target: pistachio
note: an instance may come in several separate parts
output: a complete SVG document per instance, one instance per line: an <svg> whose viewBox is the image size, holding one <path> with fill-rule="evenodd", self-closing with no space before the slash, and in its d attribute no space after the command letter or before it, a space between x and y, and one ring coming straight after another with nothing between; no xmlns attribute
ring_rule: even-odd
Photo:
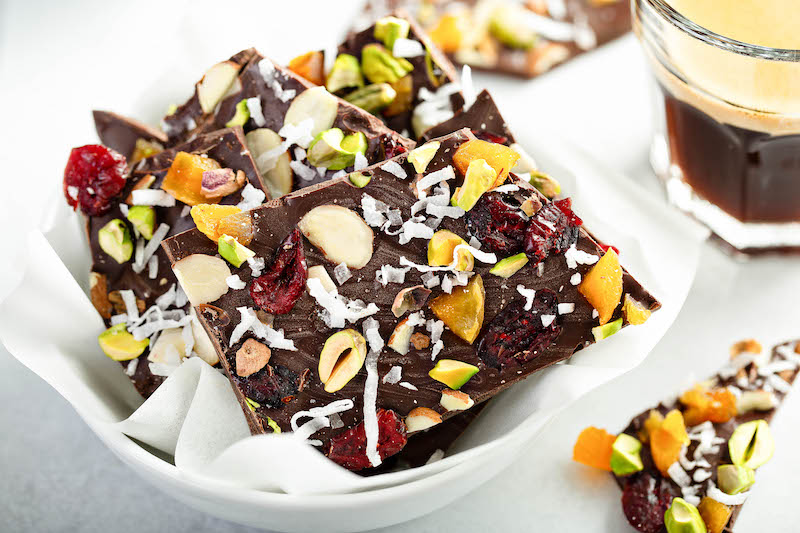
<svg viewBox="0 0 800 533"><path fill-rule="evenodd" d="M316 137L310 145L307 153L307 157L310 164L316 167L322 167L332 170L341 170L354 164L356 153L365 154L367 147L366 137L361 131L345 136L341 129L333 128L322 132Z"/></svg>
<svg viewBox="0 0 800 533"><path fill-rule="evenodd" d="M337 265L343 263L352 269L361 269L372 259L374 234L371 229L358 214L351 210L337 205L329 204L315 207L303 216L298 225L300 230L310 242L322 252L328 260Z"/></svg>
<svg viewBox="0 0 800 533"><path fill-rule="evenodd" d="M734 465L755 469L770 461L774 452L774 442L768 423L763 420L754 420L742 424L736 428L728 442L729 454Z"/></svg>
<svg viewBox="0 0 800 533"><path fill-rule="evenodd" d="M777 400L774 393L763 390L744 390L737 400L737 414L741 415L753 411L768 411L777 406Z"/></svg>
<svg viewBox="0 0 800 533"><path fill-rule="evenodd" d="M561 187L559 182L550 176L542 172L534 170L530 174L530 183L545 196L550 199L556 197L561 191Z"/></svg>
<svg viewBox="0 0 800 533"><path fill-rule="evenodd" d="M676 497L672 501L671 505L664 515L664 523L667 533L706 533L707 529L703 520L697 508L680 497Z"/></svg>
<svg viewBox="0 0 800 533"><path fill-rule="evenodd" d="M142 354L149 344L149 339L145 339L138 341L128 332L124 323L121 323L109 328L98 336L98 342L102 350L108 357L116 361L127 361L138 357Z"/></svg>
<svg viewBox="0 0 800 533"><path fill-rule="evenodd" d="M344 99L354 105L368 112L373 113L378 111L389 105L395 98L397 93L389 83L379 83L377 84L372 84L357 90L347 95Z"/></svg>
<svg viewBox="0 0 800 533"><path fill-rule="evenodd" d="M413 70L413 65L408 61L402 58L396 58L385 48L378 44L369 44L362 49L361 55L362 65L362 70L367 79L373 83L394 83Z"/></svg>
<svg viewBox="0 0 800 533"><path fill-rule="evenodd" d="M244 186L246 179L244 172L240 170L235 172L229 168L221 168L203 171L201 183L201 194L205 197L211 199L217 199L236 192Z"/></svg>
<svg viewBox="0 0 800 533"><path fill-rule="evenodd" d="M100 229L98 233L98 242L101 249L107 254L120 264L126 262L131 258L133 251L133 243L128 228L122 220L118 219L113 219Z"/></svg>
<svg viewBox="0 0 800 533"><path fill-rule="evenodd" d="M398 318L408 311L415 311L423 308L431 292L430 290L421 285L405 288L399 291L394 300L391 308L394 316Z"/></svg>
<svg viewBox="0 0 800 533"><path fill-rule="evenodd" d="M228 128L239 126L244 126L249 119L250 118L250 114L246 99L242 99L236 104L235 109L235 113L233 117L225 124L225 127Z"/></svg>
<svg viewBox="0 0 800 533"><path fill-rule="evenodd" d="M428 429L442 422L441 415L431 409L423 407L418 407L409 412L405 419L405 422L408 432L411 433Z"/></svg>
<svg viewBox="0 0 800 533"><path fill-rule="evenodd" d="M444 389L441 394L440 405L448 411L452 411L465 410L471 408L474 404L474 402L470 396L463 392L450 389Z"/></svg>
<svg viewBox="0 0 800 533"><path fill-rule="evenodd" d="M320 354L318 371L321 382L325 385L324 390L330 393L336 392L346 385L356 375L363 365L366 357L367 350L365 338L358 332L352 329L346 329L331 335L326 341Z"/></svg>
<svg viewBox="0 0 800 533"><path fill-rule="evenodd" d="M490 271L491 274L504 278L508 278L517 272L528 263L528 259L525 253L520 253L513 256L500 260Z"/></svg>
<svg viewBox="0 0 800 533"><path fill-rule="evenodd" d="M336 58L326 81L326 87L329 92L334 93L344 89L355 88L363 88L364 82L359 62L357 58L349 54L339 54Z"/></svg>
<svg viewBox="0 0 800 533"><path fill-rule="evenodd" d="M134 206L129 209L126 217L133 226L145 239L149 240L152 238L155 226L155 211L153 207L149 206Z"/></svg>
<svg viewBox="0 0 800 533"><path fill-rule="evenodd" d="M228 292L227 278L231 276L231 272L225 261L217 257L203 254L192 254L176 262L173 266L173 270L186 295L193 306L213 302Z"/></svg>
<svg viewBox="0 0 800 533"><path fill-rule="evenodd" d="M457 188L451 200L452 204L468 211L472 208L481 196L491 188L499 174L483 159L475 159L469 163L462 186Z"/></svg>
<svg viewBox="0 0 800 533"><path fill-rule="evenodd" d="M720 465L717 470L718 475L717 479L720 490L728 494L733 495L738 494L747 490L755 483L755 473L753 469L745 466L730 465Z"/></svg>
<svg viewBox="0 0 800 533"><path fill-rule="evenodd" d="M408 317L399 322L395 327L387 343L387 346L402 355L406 355L410 348L410 339L414 330L414 326Z"/></svg>
<svg viewBox="0 0 800 533"><path fill-rule="evenodd" d="M135 142L134 150L129 160L130 164L132 164L161 152L164 149L162 145L156 141L152 141L142 138L137 138Z"/></svg>
<svg viewBox="0 0 800 533"><path fill-rule="evenodd" d="M354 172L349 174L348 178L351 183L358 188L363 188L367 186L371 180L371 176L367 173L361 172Z"/></svg>
<svg viewBox="0 0 800 533"><path fill-rule="evenodd" d="M499 7L492 13L489 24L489 32L502 43L507 46L513 48L526 50L532 48L536 43L538 38L536 33L526 22L526 9L520 4L505 4L501 7Z"/></svg>
<svg viewBox="0 0 800 533"><path fill-rule="evenodd" d="M612 446L612 453L610 461L611 468L614 474L618 476L625 476L643 470L643 465L640 454L642 446L641 442L636 438L624 433L617 436Z"/></svg>
<svg viewBox="0 0 800 533"><path fill-rule="evenodd" d="M597 327L592 328L592 332L596 342L598 342L611 336L620 331L622 327L623 320L624 319L621 318Z"/></svg>
<svg viewBox="0 0 800 533"><path fill-rule="evenodd" d="M225 61L212 66L205 74L201 80L197 85L197 95L203 113L210 113L225 95L238 76L239 67L236 63L229 61Z"/></svg>
<svg viewBox="0 0 800 533"><path fill-rule="evenodd" d="M251 258L255 257L255 253L251 250L239 243L235 238L228 235L221 235L218 241L218 251L221 257L226 260L234 266L238 268L246 261Z"/></svg>
<svg viewBox="0 0 800 533"><path fill-rule="evenodd" d="M241 347L236 353L235 366L236 374L241 377L247 377L263 369L269 362L271 355L271 350L266 345L251 338L246 340Z"/></svg>
<svg viewBox="0 0 800 533"><path fill-rule="evenodd" d="M430 378L443 383L453 390L458 390L478 372L479 368L473 365L459 361L447 359L440 359L429 373Z"/></svg>
<svg viewBox="0 0 800 533"><path fill-rule="evenodd" d="M407 157L407 160L412 163L417 173L423 174L433 158L438 151L441 145L440 141L430 141L418 147L417 147L410 151Z"/></svg>
<svg viewBox="0 0 800 533"><path fill-rule="evenodd" d="M394 46L394 42L399 38L408 38L410 31L410 23L406 20L391 16L388 16L375 21L374 37L383 42L386 47L391 50Z"/></svg>

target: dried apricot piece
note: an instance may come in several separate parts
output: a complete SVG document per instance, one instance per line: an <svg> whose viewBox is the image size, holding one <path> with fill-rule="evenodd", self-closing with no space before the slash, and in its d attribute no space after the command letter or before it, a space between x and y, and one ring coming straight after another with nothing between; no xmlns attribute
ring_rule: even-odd
<svg viewBox="0 0 800 533"><path fill-rule="evenodd" d="M254 230L251 215L247 212L240 212L225 217L220 220L217 229L218 236L225 234L235 238L239 243L245 246L249 245L252 241L254 237Z"/></svg>
<svg viewBox="0 0 800 533"><path fill-rule="evenodd" d="M199 204L192 207L190 213L192 218L198 229L210 239L217 243L220 236L227 232L220 232L218 229L220 221L228 216L240 213L242 210L235 206L226 205L204 204ZM244 245L249 244L239 241Z"/></svg>
<svg viewBox="0 0 800 533"><path fill-rule="evenodd" d="M496 187L504 183L507 178L509 172L515 165L520 156L516 151L506 146L485 141L478 139L468 141L460 146L453 155L453 162L456 167L462 176L465 175L469 166L472 161L482 159L498 173L497 178L492 187Z"/></svg>
<svg viewBox="0 0 800 533"><path fill-rule="evenodd" d="M658 410L651 410L647 419L645 420L643 429L639 433L640 440L646 443L649 439L649 436L656 430L660 428L664 421L664 417Z"/></svg>
<svg viewBox="0 0 800 533"><path fill-rule="evenodd" d="M617 437L602 429L590 426L584 429L579 435L573 449L573 460L588 466L605 470L611 471L610 461L612 453L612 445Z"/></svg>
<svg viewBox="0 0 800 533"><path fill-rule="evenodd" d="M449 14L441 17L436 26L429 32L429 36L438 47L445 53L454 53L460 48L462 37L462 32L459 26L459 19L457 15Z"/></svg>
<svg viewBox="0 0 800 533"><path fill-rule="evenodd" d="M214 159L184 152L178 152L173 161L162 183L161 188L183 203L192 206L203 204L217 204L222 198L208 198L201 193L202 178L205 171L221 169L220 165Z"/></svg>
<svg viewBox="0 0 800 533"><path fill-rule="evenodd" d="M731 508L709 497L704 497L698 506L698 510L706 526L708 533L722 533L729 520L732 513Z"/></svg>
<svg viewBox="0 0 800 533"><path fill-rule="evenodd" d="M718 388L710 390L700 384L686 392L679 399L681 403L687 407L683 414L687 426L694 426L706 421L710 421L714 423L723 423L728 421L737 414L736 403L736 398L731 391L726 388Z"/></svg>
<svg viewBox="0 0 800 533"><path fill-rule="evenodd" d="M577 289L598 312L600 325L606 324L611 318L620 301L623 287L623 273L617 254L610 248L585 276Z"/></svg>
<svg viewBox="0 0 800 533"><path fill-rule="evenodd" d="M292 59L288 64L288 68L296 74L317 85L325 85L324 66L324 54L320 51L311 51Z"/></svg>
<svg viewBox="0 0 800 533"><path fill-rule="evenodd" d="M687 433L682 413L676 409L672 409L666 416L661 426L660 427L668 432L677 440L683 444L689 444L690 440Z"/></svg>
<svg viewBox="0 0 800 533"><path fill-rule="evenodd" d="M650 440L651 454L655 464L658 469L663 475L667 476L667 471L672 464L678 460L683 443L678 439L667 429L660 427L650 435Z"/></svg>
<svg viewBox="0 0 800 533"><path fill-rule="evenodd" d="M643 324L648 320L652 313L652 312L641 303L626 293L624 297L623 308L622 307L623 314L627 322L632 325L639 325Z"/></svg>
<svg viewBox="0 0 800 533"><path fill-rule="evenodd" d="M485 291L481 276L475 274L466 286L455 287L450 294L444 293L433 300L430 304L431 309L435 315L445 323L453 333L471 344L475 341L482 327L484 316Z"/></svg>

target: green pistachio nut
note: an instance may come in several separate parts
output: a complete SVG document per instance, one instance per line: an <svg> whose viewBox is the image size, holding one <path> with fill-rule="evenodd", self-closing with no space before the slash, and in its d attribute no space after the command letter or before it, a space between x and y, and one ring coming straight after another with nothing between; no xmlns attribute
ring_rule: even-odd
<svg viewBox="0 0 800 533"><path fill-rule="evenodd" d="M625 476L643 470L643 465L640 453L642 446L641 442L633 436L623 433L622 432L615 440L612 446L612 454L610 464L613 473L618 476Z"/></svg>
<svg viewBox="0 0 800 533"><path fill-rule="evenodd" d="M528 259L525 253L520 253L513 256L502 259L490 270L490 273L499 277L508 278L517 272L528 263Z"/></svg>
<svg viewBox="0 0 800 533"><path fill-rule="evenodd" d="M424 173L433 158L437 152L441 144L439 141L431 141L410 151L407 157L407 160L412 163L417 173Z"/></svg>
<svg viewBox="0 0 800 533"><path fill-rule="evenodd" d="M426 67L426 73L430 81L434 88L440 87L445 82L445 74L435 61L429 49L426 47L425 63Z"/></svg>
<svg viewBox="0 0 800 533"><path fill-rule="evenodd" d="M477 159L470 162L462 186L456 190L452 199L453 205L460 207L466 211L469 211L483 194L493 185L497 177L497 172L483 159Z"/></svg>
<svg viewBox="0 0 800 533"><path fill-rule="evenodd" d="M769 426L765 420L755 420L741 424L735 429L728 443L730 456L734 465L755 469L761 466L770 460L774 452L774 441Z"/></svg>
<svg viewBox="0 0 800 533"><path fill-rule="evenodd" d="M309 163L317 167L322 167L332 170L340 170L353 165L357 153L365 154L367 147L366 136L360 132L355 133L345 136L340 128L332 128L319 133L308 147L307 156Z"/></svg>
<svg viewBox="0 0 800 533"><path fill-rule="evenodd" d="M245 261L256 256L254 252L241 244L233 237L228 235L222 235L218 241L218 251L221 257L237 268L241 266Z"/></svg>
<svg viewBox="0 0 800 533"><path fill-rule="evenodd" d="M281 433L281 429L279 425L272 419L269 417L266 418L268 426L273 430L273 433L279 434Z"/></svg>
<svg viewBox="0 0 800 533"><path fill-rule="evenodd" d="M611 336L615 334L621 330L623 322L622 318L618 319L603 325L592 328L592 332L594 336L596 343Z"/></svg>
<svg viewBox="0 0 800 533"><path fill-rule="evenodd" d="M364 74L369 81L373 83L394 83L413 70L413 65L408 61L402 58L396 58L383 46L376 44L369 44L362 49L362 69Z"/></svg>
<svg viewBox="0 0 800 533"><path fill-rule="evenodd" d="M747 490L755 483L755 471L751 468L729 464L718 466L718 477L717 481L720 489L727 494L733 495L738 494Z"/></svg>
<svg viewBox="0 0 800 533"><path fill-rule="evenodd" d="M429 372L429 376L433 379L443 383L453 390L458 390L478 372L479 368L470 364L455 360L445 359L437 360L435 367Z"/></svg>
<svg viewBox="0 0 800 533"><path fill-rule="evenodd" d="M149 206L134 206L129 208L127 219L133 226L145 239L149 240L152 238L155 226L155 211L153 207Z"/></svg>
<svg viewBox="0 0 800 533"><path fill-rule="evenodd" d="M101 249L119 263L123 263L129 260L132 255L134 246L128 228L121 219L113 219L100 229L98 233L98 241Z"/></svg>
<svg viewBox="0 0 800 533"><path fill-rule="evenodd" d="M555 179L550 176L539 171L534 171L530 173L530 183L545 196L550 199L556 197L561 191L560 183Z"/></svg>
<svg viewBox="0 0 800 533"><path fill-rule="evenodd" d="M359 188L363 188L367 186L371 180L371 175L365 173L359 172L354 172L349 175L350 182L356 187Z"/></svg>
<svg viewBox="0 0 800 533"><path fill-rule="evenodd" d="M410 23L406 20L391 16L388 16L378 20L375 24L374 37L383 42L388 49L392 50L395 42L398 38L407 38L410 32Z"/></svg>
<svg viewBox="0 0 800 533"><path fill-rule="evenodd" d="M676 497L672 501L671 505L664 515L664 524L668 533L707 533L707 528L697 508L680 497Z"/></svg>
<svg viewBox="0 0 800 533"><path fill-rule="evenodd" d="M326 87L329 92L334 93L343 89L354 88L361 88L365 85L359 62L355 56L348 54L339 54L336 59L327 78Z"/></svg>
<svg viewBox="0 0 800 533"><path fill-rule="evenodd" d="M380 83L368 85L349 94L344 99L354 105L370 113L374 113L388 106L396 98L396 91L389 83Z"/></svg>
<svg viewBox="0 0 800 533"><path fill-rule="evenodd" d="M127 331L125 323L121 323L109 328L98 336L98 343L105 354L110 358L116 361L126 361L134 359L138 357L142 354L149 344L149 339L145 339L137 341L132 334Z"/></svg>
<svg viewBox="0 0 800 533"><path fill-rule="evenodd" d="M234 117L225 124L225 127L243 126L250 119L250 114L246 99L240 100L235 107L235 113Z"/></svg>
<svg viewBox="0 0 800 533"><path fill-rule="evenodd" d="M358 153L365 155L368 148L368 144L366 136L363 132L355 132L345 136L341 142L341 148L348 153L354 155Z"/></svg>
<svg viewBox="0 0 800 533"><path fill-rule="evenodd" d="M503 44L509 47L519 49L529 49L535 45L537 41L537 34L526 22L527 15L526 10L521 4L507 4L496 9L492 14L489 24L489 32Z"/></svg>
<svg viewBox="0 0 800 533"><path fill-rule="evenodd" d="M246 402L251 411L255 412L257 409L261 407L261 404L252 399L248 397L245 397Z"/></svg>

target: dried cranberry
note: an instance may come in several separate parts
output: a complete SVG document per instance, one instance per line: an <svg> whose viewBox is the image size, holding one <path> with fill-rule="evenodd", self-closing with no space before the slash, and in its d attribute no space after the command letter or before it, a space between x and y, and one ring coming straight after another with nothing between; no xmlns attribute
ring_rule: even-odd
<svg viewBox="0 0 800 533"><path fill-rule="evenodd" d="M571 199L554 201L545 205L531 217L524 237L524 251L534 264L541 262L551 254L563 253L572 245L577 242L579 231L582 221L574 213L571 208Z"/></svg>
<svg viewBox="0 0 800 533"><path fill-rule="evenodd" d="M494 134L490 132L486 131L472 130L472 132L478 139L493 143L499 144L508 145L508 138L504 136Z"/></svg>
<svg viewBox="0 0 800 533"><path fill-rule="evenodd" d="M384 159L390 159L407 151L407 149L402 145L393 137L387 134L381 136L380 140L384 155Z"/></svg>
<svg viewBox="0 0 800 533"><path fill-rule="evenodd" d="M361 470L372 466L366 454L366 433L363 421L357 426L333 436L330 440L327 456L336 463L352 471ZM407 443L407 432L405 424L396 412L390 410L378 409L377 413L379 432L377 450L382 461L400 452Z"/></svg>
<svg viewBox="0 0 800 533"><path fill-rule="evenodd" d="M643 533L655 533L661 531L664 524L664 514L670 506L673 496L668 486L668 482L661 478L655 478L648 473L643 473L626 480L621 500L624 514L631 525L637 530Z"/></svg>
<svg viewBox="0 0 800 533"><path fill-rule="evenodd" d="M262 370L245 378L237 377L240 387L248 398L276 409L282 407L284 403L288 403L298 393L298 375L283 365L266 365Z"/></svg>
<svg viewBox="0 0 800 533"><path fill-rule="evenodd" d="M308 273L301 234L299 229L294 229L284 240L278 248L272 261L266 268L266 272L252 282L250 289L250 296L258 307L272 314L285 314L291 311L297 301L304 292Z"/></svg>
<svg viewBox="0 0 800 533"><path fill-rule="evenodd" d="M74 208L80 207L83 213L89 216L99 216L108 212L111 208L113 199L122 191L126 184L126 160L124 156L102 145L86 145L81 147L73 148L64 171L63 186L63 191L69 205Z"/></svg>
<svg viewBox="0 0 800 533"><path fill-rule="evenodd" d="M475 205L466 215L466 222L468 230L480 243L496 253L506 255L511 255L522 250L527 220L518 203L513 196L495 192L483 194Z"/></svg>
<svg viewBox="0 0 800 533"><path fill-rule="evenodd" d="M560 334L562 329L558 324L557 301L556 293L548 289L539 289L536 293L530 310L525 310L525 300L515 300L508 304L490 323L478 346L478 354L482 361L488 366L500 369L514 362L524 363L533 359L543 350L550 346ZM548 326L543 326L542 315L550 315L556 317Z"/></svg>

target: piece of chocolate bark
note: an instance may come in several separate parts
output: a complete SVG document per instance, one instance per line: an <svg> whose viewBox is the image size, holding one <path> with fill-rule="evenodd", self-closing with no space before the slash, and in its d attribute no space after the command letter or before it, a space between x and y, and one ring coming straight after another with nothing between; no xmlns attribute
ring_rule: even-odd
<svg viewBox="0 0 800 533"><path fill-rule="evenodd" d="M277 427L317 443L332 460L354 471L376 466L404 448L408 435L426 430L482 402L537 371L570 357L575 352L631 323L642 323L660 304L621 267L614 250L606 251L584 231L568 200L550 202L524 181L508 176L519 155L502 145L479 140L466 130L419 147L380 165L282 197L250 212L253 238L246 251L255 255L249 266L235 267L216 257L216 245L197 229L168 239L163 245L181 283L217 349L254 434L268 432Z"/></svg>
<svg viewBox="0 0 800 533"><path fill-rule="evenodd" d="M730 362L715 376L682 393L679 398L662 404L635 417L620 435L615 437L598 428L588 428L582 432L575 447L574 457L577 461L611 471L623 492L622 501L623 511L630 524L639 531L650 533L660 532L705 531L712 533L730 532L755 480L754 471L772 458L774 445L768 424L790 390L800 367L800 342L784 342L765 354L757 341L749 340L734 345Z"/></svg>
<svg viewBox="0 0 800 533"><path fill-rule="evenodd" d="M260 204L266 197L258 170L247 149L241 128L230 128L198 136L190 142L126 166L124 158L103 146L93 145L74 149L65 172L65 191L71 205L80 207L86 216L86 226L92 259L91 279L91 300L109 328L99 340L106 354L121 362L139 392L147 398L183 358L193 353L214 365L217 361L216 354L202 328L189 316L189 307L160 245L161 240L195 227L190 206L205 203L225 205L229 215L239 211L236 204L245 209ZM114 194L104 196L113 177L117 188Z"/></svg>
<svg viewBox="0 0 800 533"><path fill-rule="evenodd" d="M529 78L542 74L576 56L624 34L631 29L630 7L627 2L620 0L530 0L526 2L506 2L494 0L469 0L465 2L442 0L370 0L367 4L364 18L359 24L360 28L395 9L406 9L418 20L434 42L456 63L469 65L475 68Z"/></svg>
<svg viewBox="0 0 800 533"><path fill-rule="evenodd" d="M247 62L236 71L231 60L216 65L207 71L190 100L163 120L171 138L190 138L206 131L239 125L244 129L248 146L256 161L268 187L271 197L276 197L386 159L414 147L414 142L389 129L376 117L312 84L288 69L280 66L251 49L233 57L247 57ZM208 112L198 115L200 87L218 72L227 73L225 89L217 91L219 98ZM180 124L188 126L179 131Z"/></svg>
<svg viewBox="0 0 800 533"><path fill-rule="evenodd" d="M408 137L417 138L429 128L447 119L462 108L464 102L455 68L447 58L430 40L413 19L401 12L381 19L362 31L352 33L339 45L335 59L326 71L325 51L309 52L290 61L289 68L306 78L381 118L392 129Z"/></svg>
<svg viewBox="0 0 800 533"><path fill-rule="evenodd" d="M136 120L112 112L95 110L93 116L97 133L102 144L125 156L130 165L163 150L168 142L167 136L161 131Z"/></svg>

